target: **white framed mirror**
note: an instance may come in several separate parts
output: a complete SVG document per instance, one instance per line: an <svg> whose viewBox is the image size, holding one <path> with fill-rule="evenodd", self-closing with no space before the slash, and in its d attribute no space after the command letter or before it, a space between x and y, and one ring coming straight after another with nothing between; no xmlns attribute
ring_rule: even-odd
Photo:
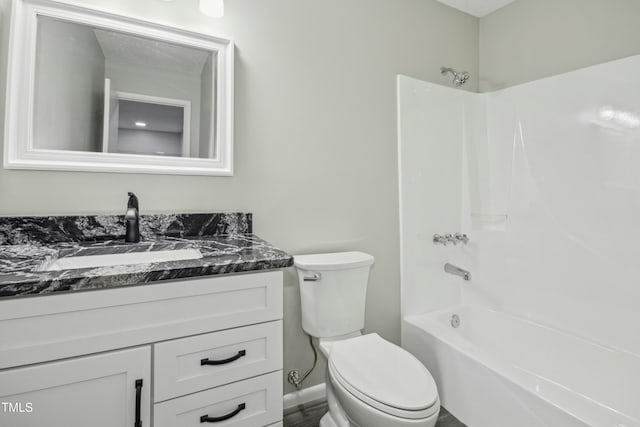
<svg viewBox="0 0 640 427"><path fill-rule="evenodd" d="M12 9L5 128L5 169L22 169L230 176L233 172L233 41L49 0L16 0Z"/></svg>

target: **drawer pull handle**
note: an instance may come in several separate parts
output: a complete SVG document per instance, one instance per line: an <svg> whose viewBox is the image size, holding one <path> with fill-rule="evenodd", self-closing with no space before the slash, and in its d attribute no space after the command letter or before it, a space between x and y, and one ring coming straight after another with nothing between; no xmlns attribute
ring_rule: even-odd
<svg viewBox="0 0 640 427"><path fill-rule="evenodd" d="M210 417L206 415L200 417L200 422L202 423L206 423L204 422L210 423L221 422L229 419L232 418L238 414L247 407L245 403L242 403L238 405L237 409L230 413L219 417Z"/></svg>
<svg viewBox="0 0 640 427"><path fill-rule="evenodd" d="M135 412L135 420L134 427L142 427L141 414L141 395L143 383L143 379L137 379L135 382L136 393Z"/></svg>
<svg viewBox="0 0 640 427"><path fill-rule="evenodd" d="M235 355L229 358L221 360L211 360L207 358L203 359L201 359L201 366L204 365L220 365L230 363L246 355L246 350L241 350Z"/></svg>

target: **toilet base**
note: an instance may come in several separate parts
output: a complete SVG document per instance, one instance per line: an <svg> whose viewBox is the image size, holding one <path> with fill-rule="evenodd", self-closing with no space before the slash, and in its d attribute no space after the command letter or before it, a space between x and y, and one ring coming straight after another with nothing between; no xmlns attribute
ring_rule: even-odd
<svg viewBox="0 0 640 427"><path fill-rule="evenodd" d="M324 415L321 420L320 427L387 427L391 426L396 427L435 427L437 421L440 404L438 399L436 403L437 409L432 415L427 418L419 419L411 419L392 417L378 411L372 411L369 407L364 408L359 400L349 395L345 390L334 384L329 370L327 370L326 379L327 401L329 408L328 413ZM360 419L361 424L353 420L354 418Z"/></svg>
<svg viewBox="0 0 640 427"><path fill-rule="evenodd" d="M329 412L324 415L320 421L319 426L320 427L339 427L335 422L332 417L330 413Z"/></svg>
<svg viewBox="0 0 640 427"><path fill-rule="evenodd" d="M355 427L346 417L344 410L337 399L332 386L331 385L327 370L327 385L326 389L327 395L327 402L329 410L322 418L320 422L320 427Z"/></svg>

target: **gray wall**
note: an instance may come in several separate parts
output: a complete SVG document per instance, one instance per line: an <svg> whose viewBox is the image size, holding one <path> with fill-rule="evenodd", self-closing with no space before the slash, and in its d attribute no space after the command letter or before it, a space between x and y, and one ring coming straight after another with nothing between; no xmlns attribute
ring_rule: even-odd
<svg viewBox="0 0 640 427"><path fill-rule="evenodd" d="M8 44L10 28L9 24L11 12L11 0L0 0L0 138L3 142L3 148L0 152L4 153L4 134L5 108L6 88ZM0 195L0 211L3 211L3 208L6 202L4 197ZM0 179L0 187L2 186L2 182ZM0 172L0 176L2 176L3 172Z"/></svg>
<svg viewBox="0 0 640 427"><path fill-rule="evenodd" d="M105 69L105 60L92 28L53 19L39 19L37 38L37 58L35 83L34 144L35 148L83 151L101 151L103 101Z"/></svg>
<svg viewBox="0 0 640 427"><path fill-rule="evenodd" d="M181 156L182 150L182 133L164 132L120 128L118 131L118 139L114 147L110 147L110 152L136 154L152 154L160 152L167 156Z"/></svg>
<svg viewBox="0 0 640 427"><path fill-rule="evenodd" d="M640 53L640 26L637 21L640 16L640 0L518 0L508 6L480 19L479 46L480 91L490 91Z"/></svg>
<svg viewBox="0 0 640 427"><path fill-rule="evenodd" d="M369 285L366 328L398 344L400 337L398 195L396 130L396 73L448 84L450 79L440 76L439 67L444 64L465 69L477 76L477 20L431 0L322 0L235 0L226 2L226 17L218 21L199 14L196 0L167 3L154 0L85 0L78 3L124 11L129 15L172 23L234 39L236 44L235 81L235 175L230 178L0 170L0 215L27 215L124 212L127 191L135 191L141 200L141 212L201 212L241 210L255 212L255 233L293 254L360 249L374 255L376 259ZM307 369L313 358L300 326L299 295L293 269L285 273L285 372L293 368ZM311 385L325 380L320 368L306 384ZM470 91L477 87L475 79L468 84Z"/></svg>
<svg viewBox="0 0 640 427"><path fill-rule="evenodd" d="M200 124L199 141L199 153L193 153L193 157L197 156L201 158L209 158L209 150L212 144L211 138L212 136L212 124L215 123L213 115L215 111L212 107L212 103L214 99L214 86L213 63L214 55L210 54L203 68L200 79L201 81L201 92L200 115L199 126Z"/></svg>

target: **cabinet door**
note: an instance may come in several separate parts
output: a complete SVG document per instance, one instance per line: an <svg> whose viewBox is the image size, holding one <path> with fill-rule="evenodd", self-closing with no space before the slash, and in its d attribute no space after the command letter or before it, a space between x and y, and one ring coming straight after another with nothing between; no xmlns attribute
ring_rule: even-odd
<svg viewBox="0 0 640 427"><path fill-rule="evenodd" d="M141 419L140 427L150 427L150 346L134 349L107 353L26 367L0 371L0 426L23 427L57 426L72 427L133 427L137 418Z"/></svg>

